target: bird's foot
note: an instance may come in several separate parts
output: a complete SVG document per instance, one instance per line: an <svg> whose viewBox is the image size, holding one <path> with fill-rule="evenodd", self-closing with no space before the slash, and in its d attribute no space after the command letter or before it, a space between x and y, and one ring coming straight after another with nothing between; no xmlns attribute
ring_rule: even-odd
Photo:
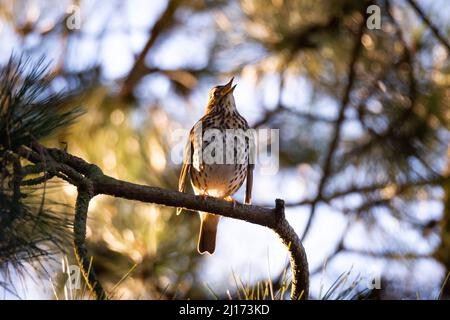
<svg viewBox="0 0 450 320"><path fill-rule="evenodd" d="M198 194L198 196L202 199L200 200L204 202L209 198L211 197L207 194L209 193L204 192L206 193Z"/></svg>
<svg viewBox="0 0 450 320"><path fill-rule="evenodd" d="M225 201L232 202L233 209L235 209L237 204L241 204L239 202L234 199L230 196L228 196L223 199L227 200Z"/></svg>

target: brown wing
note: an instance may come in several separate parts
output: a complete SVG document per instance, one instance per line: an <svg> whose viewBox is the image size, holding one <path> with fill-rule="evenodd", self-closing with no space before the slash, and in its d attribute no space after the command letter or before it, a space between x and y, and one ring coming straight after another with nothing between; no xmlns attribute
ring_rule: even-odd
<svg viewBox="0 0 450 320"><path fill-rule="evenodd" d="M248 153L249 151L247 170L246 185L245 204L251 204L252 198L253 176L254 167L255 161L255 146L256 148L254 134L252 134L250 139L247 141L248 145Z"/></svg>
<svg viewBox="0 0 450 320"><path fill-rule="evenodd" d="M253 177L254 164L248 164L247 169L246 185L245 204L251 204L252 196Z"/></svg>
<svg viewBox="0 0 450 320"><path fill-rule="evenodd" d="M181 170L179 178L178 189L180 192L184 192L186 187L186 179L190 170L192 163L193 146L192 145L192 130L189 136L189 138L184 150L183 160L183 164ZM178 215L182 212L182 208L177 208L177 210L176 214Z"/></svg>

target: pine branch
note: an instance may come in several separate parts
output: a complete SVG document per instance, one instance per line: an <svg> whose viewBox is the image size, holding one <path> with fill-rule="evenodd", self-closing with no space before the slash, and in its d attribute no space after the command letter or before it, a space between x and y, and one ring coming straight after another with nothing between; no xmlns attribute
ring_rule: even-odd
<svg viewBox="0 0 450 320"><path fill-rule="evenodd" d="M136 184L113 178L104 174L100 168L66 152L58 149L46 148L34 142L33 150L22 146L16 150L20 156L38 165L48 163L46 170L59 175L78 187L79 194L76 209L76 217L74 225L74 232L77 255L86 278L98 298L103 298L107 297L92 269L88 272L86 263L88 259L84 244L87 211L89 200L100 194L108 195L125 199L145 202L197 211L207 212L231 218L242 220L269 228L277 234L290 253L290 261L293 274L291 299L307 299L309 292L309 277L308 264L305 250L299 238L284 216L284 201L277 198L275 208L268 208L249 205L235 204L216 198L198 196L160 188Z"/></svg>
<svg viewBox="0 0 450 320"><path fill-rule="evenodd" d="M29 145L36 140L53 134L56 130L73 122L75 118L81 114L81 109L68 106L72 96L64 92L53 92L51 84L53 79L48 70L49 64L45 63L43 58L34 60L20 56L12 56L6 64L0 67L0 231L0 271L8 278L8 268L13 267L16 273L20 275L26 271L24 267L26 263L41 262L43 258L50 258L55 251L64 251L70 241L70 234L71 222L65 214L53 212L46 204L46 182L54 175L45 170L47 163L43 163L39 166L28 166L22 167L21 159L12 151L20 145ZM32 186L41 185L42 194L37 197L33 194L29 194L27 186ZM35 173L44 173L41 177L24 180L27 175Z"/></svg>
<svg viewBox="0 0 450 320"><path fill-rule="evenodd" d="M92 267L92 260L87 257L87 249L85 243L87 218L89 203L93 195L92 185L87 180L84 186L78 186L78 194L75 208L74 231L74 249L76 257L84 278L91 292L94 293L96 298L100 300L104 300L108 299L108 295L100 283Z"/></svg>
<svg viewBox="0 0 450 320"><path fill-rule="evenodd" d="M56 129L69 125L83 113L79 107L66 108L72 98L70 94L63 92L52 92L51 86L52 78L48 73L49 64L45 63L43 58L33 61L27 58L12 56L6 65L0 68L0 157L2 150L12 149L20 145L25 145L54 133Z"/></svg>

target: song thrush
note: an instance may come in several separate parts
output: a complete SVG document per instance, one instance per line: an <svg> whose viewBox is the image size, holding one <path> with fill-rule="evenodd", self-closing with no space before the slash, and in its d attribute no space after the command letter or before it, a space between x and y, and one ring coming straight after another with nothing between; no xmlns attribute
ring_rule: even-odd
<svg viewBox="0 0 450 320"><path fill-rule="evenodd" d="M210 196L225 199L229 201L234 201L231 197L241 186L246 178L246 186L245 203L250 205L252 189L254 163L250 154L253 154L253 136L246 121L237 111L233 93L236 86L232 86L233 78L225 85L213 87L210 91L208 97L208 102L205 115L194 125L190 132L188 141L184 151L183 164L179 179L179 191L185 192L186 178L189 173L192 186L196 195ZM198 251L201 255L206 252L213 254L215 250L217 228L220 216L199 211L201 221L198 245ZM178 208L177 215L182 210Z"/></svg>

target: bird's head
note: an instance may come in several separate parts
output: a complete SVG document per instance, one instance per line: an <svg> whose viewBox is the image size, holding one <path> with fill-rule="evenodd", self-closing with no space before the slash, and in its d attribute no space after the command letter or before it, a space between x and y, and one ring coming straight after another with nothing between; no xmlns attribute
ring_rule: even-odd
<svg viewBox="0 0 450 320"><path fill-rule="evenodd" d="M207 112L211 111L216 108L219 108L219 110L232 110L236 109L235 102L233 95L233 92L236 86L237 85L233 85L234 76L227 84L213 87L210 91L208 97L208 103Z"/></svg>

